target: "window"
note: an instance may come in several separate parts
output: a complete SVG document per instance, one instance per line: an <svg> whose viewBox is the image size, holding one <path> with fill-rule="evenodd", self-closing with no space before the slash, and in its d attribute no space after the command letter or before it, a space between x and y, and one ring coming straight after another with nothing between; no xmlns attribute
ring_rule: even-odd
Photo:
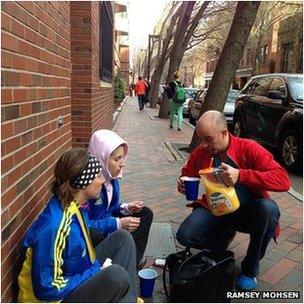
<svg viewBox="0 0 304 304"><path fill-rule="evenodd" d="M270 83L271 79L266 77L267 78L262 78L256 82L254 87L253 90L253 94L263 96L265 96Z"/></svg>
<svg viewBox="0 0 304 304"><path fill-rule="evenodd" d="M114 48L113 39L113 28L114 22L113 11L111 1L99 1L100 17L99 44L99 67L100 65L99 74L100 78L104 81L108 82L112 82L113 74L113 46Z"/></svg>
<svg viewBox="0 0 304 304"><path fill-rule="evenodd" d="M284 81L280 78L274 78L269 88L269 91L278 91L283 95L281 96L287 97L287 92L286 87Z"/></svg>
<svg viewBox="0 0 304 304"><path fill-rule="evenodd" d="M291 69L292 57L292 53L293 43L291 42L282 45L282 58L281 62L282 68L282 72L289 72Z"/></svg>

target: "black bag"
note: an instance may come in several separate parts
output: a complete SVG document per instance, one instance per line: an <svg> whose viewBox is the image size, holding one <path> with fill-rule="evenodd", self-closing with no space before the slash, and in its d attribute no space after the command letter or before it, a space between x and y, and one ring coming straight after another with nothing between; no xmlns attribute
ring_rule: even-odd
<svg viewBox="0 0 304 304"><path fill-rule="evenodd" d="M182 303L191 302L216 303L231 302L227 297L227 292L233 290L234 274L234 256L232 251L223 251L219 252L204 250L198 254L192 255L188 249L177 253L171 254L166 258L163 275L163 281L166 297L168 302L178 302Z"/></svg>

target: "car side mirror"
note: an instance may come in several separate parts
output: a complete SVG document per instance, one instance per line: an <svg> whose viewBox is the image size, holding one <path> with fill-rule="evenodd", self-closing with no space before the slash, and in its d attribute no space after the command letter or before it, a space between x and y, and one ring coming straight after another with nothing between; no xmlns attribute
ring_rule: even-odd
<svg viewBox="0 0 304 304"><path fill-rule="evenodd" d="M283 94L279 91L269 91L267 95L268 98L273 99L278 99L284 101L286 100L286 96L282 95Z"/></svg>

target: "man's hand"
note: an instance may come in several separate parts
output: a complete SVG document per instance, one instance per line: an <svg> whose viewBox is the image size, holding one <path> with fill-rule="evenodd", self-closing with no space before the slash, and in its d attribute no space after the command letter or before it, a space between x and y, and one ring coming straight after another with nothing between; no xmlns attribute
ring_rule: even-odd
<svg viewBox="0 0 304 304"><path fill-rule="evenodd" d="M220 167L218 167L224 171L221 174L221 176L226 186L233 186L237 183L239 176L239 170L225 163L221 163Z"/></svg>
<svg viewBox="0 0 304 304"><path fill-rule="evenodd" d="M128 232L132 232L136 230L139 226L140 222L140 218L129 216L131 217L124 217L120 218L121 227L124 229L130 231Z"/></svg>
<svg viewBox="0 0 304 304"><path fill-rule="evenodd" d="M180 193L185 195L185 188L184 181L179 178L177 181L177 189L179 193L180 191Z"/></svg>
<svg viewBox="0 0 304 304"><path fill-rule="evenodd" d="M141 201L135 201L133 202L129 202L127 206L128 210L133 213L136 213L141 211L143 207L143 204L145 204Z"/></svg>

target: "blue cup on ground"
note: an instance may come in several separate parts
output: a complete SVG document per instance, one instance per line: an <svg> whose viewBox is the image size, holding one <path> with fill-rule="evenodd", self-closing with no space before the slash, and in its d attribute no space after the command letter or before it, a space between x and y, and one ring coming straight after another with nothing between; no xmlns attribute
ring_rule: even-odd
<svg viewBox="0 0 304 304"><path fill-rule="evenodd" d="M152 297L153 293L154 286L156 277L157 277L157 272L154 270L150 268L145 268L147 269L143 269L138 272L140 284L140 295L145 298L149 298Z"/></svg>
<svg viewBox="0 0 304 304"><path fill-rule="evenodd" d="M181 179L182 180L184 181L186 198L188 200L195 200L198 198L199 182L200 179L196 177L192 177L182 176Z"/></svg>

